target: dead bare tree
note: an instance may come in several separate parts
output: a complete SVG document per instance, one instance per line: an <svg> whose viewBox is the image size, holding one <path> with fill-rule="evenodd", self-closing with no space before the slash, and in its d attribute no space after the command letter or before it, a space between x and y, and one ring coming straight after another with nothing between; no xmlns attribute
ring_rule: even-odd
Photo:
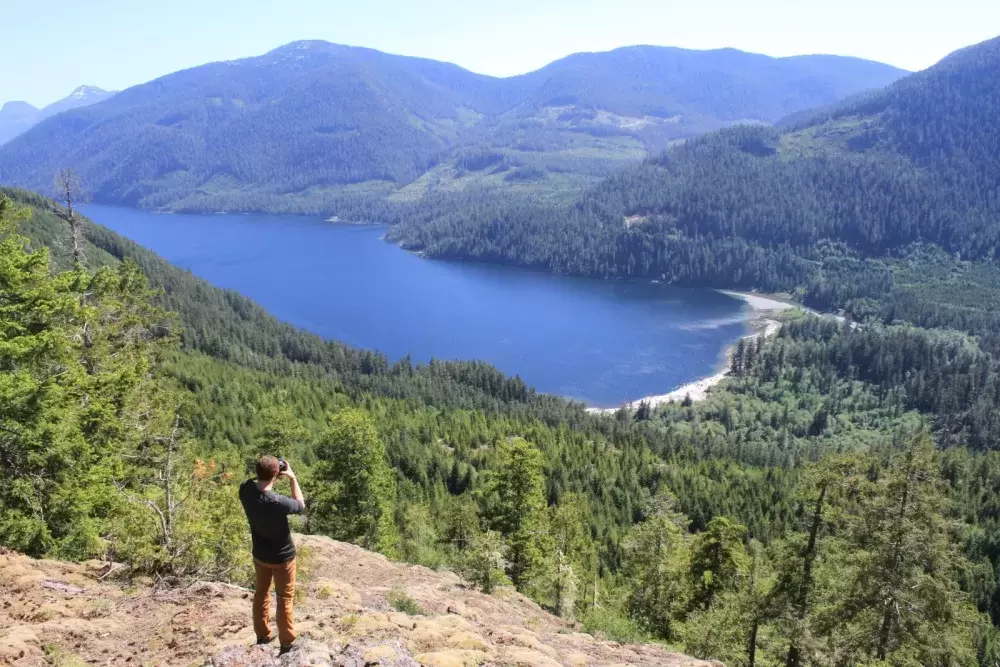
<svg viewBox="0 0 1000 667"><path fill-rule="evenodd" d="M149 508L158 517L160 533L158 541L163 548L167 558L167 566L171 567L182 554L182 549L176 543L174 529L176 518L190 496L190 491L183 498L177 499L175 491L175 475L174 466L180 443L180 415L175 413L173 424L169 436L153 436L149 442L159 446L160 451L159 456L152 455L146 463L157 468L157 472L148 485L158 487L163 493L162 500L155 500L145 497L138 497L128 493L124 484L116 481L115 484L121 494L131 503Z"/></svg>
<svg viewBox="0 0 1000 667"><path fill-rule="evenodd" d="M82 266L85 260L84 249L83 222L76 214L74 204L79 205L83 200L83 189L78 174L72 168L63 168L57 172L54 185L57 195L64 203L64 208L57 210L58 215L68 223L71 232L72 254L74 266L78 268Z"/></svg>

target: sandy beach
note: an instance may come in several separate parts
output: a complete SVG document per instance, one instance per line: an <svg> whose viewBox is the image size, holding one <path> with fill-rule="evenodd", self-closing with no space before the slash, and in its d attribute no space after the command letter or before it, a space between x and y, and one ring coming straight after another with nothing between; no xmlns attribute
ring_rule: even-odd
<svg viewBox="0 0 1000 667"><path fill-rule="evenodd" d="M798 307L797 305L777 298L753 293L748 293L719 290L724 294L744 300L748 304L750 311L750 325L755 329L752 334L745 336L743 340L754 340L760 336L769 337L780 331L781 323L766 316L770 313L774 313ZM710 390L730 375L729 360L736 346L732 345L727 349L724 356L726 361L723 367L715 374L678 387L665 394L644 397L624 405L628 409L637 409L643 402L652 407L672 402L681 402L688 396L693 401L700 401L706 398ZM612 414L621 408L603 408L589 407L587 412Z"/></svg>

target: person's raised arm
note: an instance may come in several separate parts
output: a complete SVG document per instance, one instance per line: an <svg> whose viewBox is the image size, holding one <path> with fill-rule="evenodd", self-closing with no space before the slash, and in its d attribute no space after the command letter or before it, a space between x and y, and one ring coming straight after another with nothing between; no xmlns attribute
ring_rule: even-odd
<svg viewBox="0 0 1000 667"><path fill-rule="evenodd" d="M297 477L286 460L286 469L278 474L289 479L291 486L291 496L293 500L297 501L299 508L299 512L303 511L305 507L304 497L298 482Z"/></svg>

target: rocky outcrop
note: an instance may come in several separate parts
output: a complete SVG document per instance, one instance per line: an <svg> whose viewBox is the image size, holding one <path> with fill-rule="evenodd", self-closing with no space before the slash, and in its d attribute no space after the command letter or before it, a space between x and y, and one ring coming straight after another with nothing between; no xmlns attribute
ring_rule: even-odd
<svg viewBox="0 0 1000 667"><path fill-rule="evenodd" d="M119 665L209 665L213 667L329 666L334 667L476 667L487 665L538 667L586 667L604 665L663 665L669 667L692 667L711 664L670 652L657 645L621 645L578 632L573 624L548 614L535 603L509 589L489 596L472 589L453 573L393 563L382 556L317 536L300 537L299 600L296 605L297 628L301 636L294 650L279 659L276 645L254 646L249 607L251 591L220 583L198 582L181 587L123 586L100 580L109 571L106 563L73 564L33 559L12 553L0 554L0 664L21 667L88 664Z"/></svg>

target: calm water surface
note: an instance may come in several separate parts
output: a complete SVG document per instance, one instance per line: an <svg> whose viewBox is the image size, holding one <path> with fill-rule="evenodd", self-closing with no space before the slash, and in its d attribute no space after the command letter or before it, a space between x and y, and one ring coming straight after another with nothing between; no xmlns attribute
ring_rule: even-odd
<svg viewBox="0 0 1000 667"><path fill-rule="evenodd" d="M658 285L562 277L498 266L425 260L381 240L385 228L337 225L303 217L252 215L161 215L132 209L91 205L85 211L92 219L132 239L216 285L246 294L279 318L324 336L360 347L382 350L393 360L409 353L416 359L481 359L510 374L517 374L541 391L559 394L604 407L664 392L714 372L724 348L748 331L743 302L710 290L679 289Z"/></svg>

